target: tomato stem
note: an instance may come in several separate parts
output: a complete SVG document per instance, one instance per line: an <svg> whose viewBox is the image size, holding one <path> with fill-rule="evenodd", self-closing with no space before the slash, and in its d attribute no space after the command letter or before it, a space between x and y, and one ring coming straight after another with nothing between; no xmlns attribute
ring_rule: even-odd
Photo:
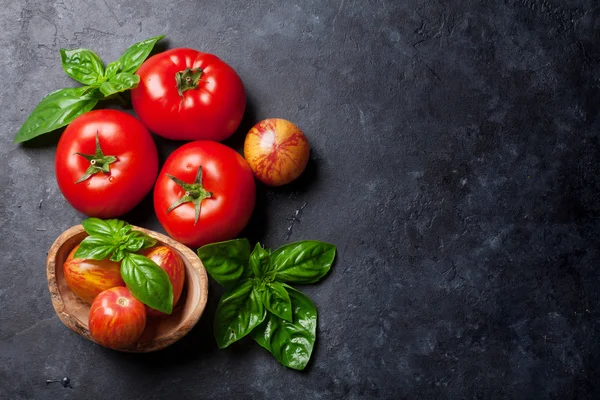
<svg viewBox="0 0 600 400"><path fill-rule="evenodd" d="M194 226L197 222L201 211L201 204L204 199L212 197L212 192L207 191L202 184L202 166L199 166L194 183L187 183L172 175L168 174L166 175L185 191L184 195L178 200L170 206L166 213L168 213L182 204L190 202L194 203L195 213L195 217Z"/></svg>
<svg viewBox="0 0 600 400"><path fill-rule="evenodd" d="M191 69L187 67L185 70L177 72L175 75L175 78L179 95L182 96L185 91L197 88L201 77L204 71L200 68Z"/></svg>
<svg viewBox="0 0 600 400"><path fill-rule="evenodd" d="M85 154L77 152L76 154L82 156L90 162L90 165L82 177L81 177L74 183L76 184L80 183L86 180L93 175L99 172L106 174L110 173L110 165L118 160L116 156L105 156L100 146L99 135L97 131L96 136L96 150L95 154Z"/></svg>

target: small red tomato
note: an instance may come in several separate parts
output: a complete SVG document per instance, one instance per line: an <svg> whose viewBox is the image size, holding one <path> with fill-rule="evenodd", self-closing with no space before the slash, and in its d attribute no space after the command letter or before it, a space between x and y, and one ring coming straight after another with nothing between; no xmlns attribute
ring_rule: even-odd
<svg viewBox="0 0 600 400"><path fill-rule="evenodd" d="M92 337L96 342L106 347L114 349L118 349L126 347L132 344L138 340L144 330L146 323L146 312L144 304L135 298L126 287L119 286L101 292L94 300L91 306L89 316L89 330Z"/></svg>
<svg viewBox="0 0 600 400"><path fill-rule="evenodd" d="M141 77L137 87L131 90L132 104L141 121L154 133L169 139L182 140L209 140L220 141L225 139L235 132L242 119L246 104L246 97L242 81L233 68L214 55L187 48L175 48L155 55L146 60L136 73Z"/></svg>
<svg viewBox="0 0 600 400"><path fill-rule="evenodd" d="M120 269L120 264L107 259L103 260L91 260L74 258L74 254L79 247L78 244L69 254L63 266L64 277L68 287L73 293L87 303L91 304L95 297L102 291L118 286L124 286L125 284L121 276Z"/></svg>
<svg viewBox="0 0 600 400"><path fill-rule="evenodd" d="M303 132L293 123L284 119L270 118L257 123L246 136L244 146L244 155L254 174L260 181L269 186L278 186L286 184L298 178L306 167L309 158L310 146Z"/></svg>
<svg viewBox="0 0 600 400"><path fill-rule="evenodd" d="M185 267L183 261L176 251L167 246L158 245L143 252L145 256L153 261L163 269L168 275L173 288L173 307L177 304L182 292L185 279ZM166 314L146 306L147 317L157 317L168 316Z"/></svg>
<svg viewBox="0 0 600 400"><path fill-rule="evenodd" d="M87 215L102 218L110 218L119 216L129 211L139 203L152 188L158 171L158 157L155 144L147 129L134 117L124 112L109 109L91 111L80 116L71 122L62 135L57 146L55 164L57 183L63 195L74 208Z"/></svg>
<svg viewBox="0 0 600 400"><path fill-rule="evenodd" d="M175 150L166 160L157 180L154 191L154 208L159 221L169 235L178 241L191 247L198 247L205 244L232 239L245 227L251 216L255 203L255 182L250 168L242 156L229 147L213 141L196 141L184 145Z"/></svg>

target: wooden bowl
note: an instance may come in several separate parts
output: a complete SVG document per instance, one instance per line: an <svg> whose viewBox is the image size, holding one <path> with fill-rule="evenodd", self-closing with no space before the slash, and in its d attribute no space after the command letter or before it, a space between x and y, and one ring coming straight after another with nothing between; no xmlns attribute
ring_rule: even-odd
<svg viewBox="0 0 600 400"><path fill-rule="evenodd" d="M134 230L139 230L156 239L159 244L166 245L177 251L184 263L186 276L183 292L171 315L161 318L148 318L145 330L139 340L129 347L119 350L127 352L149 352L162 349L172 344L183 337L195 326L203 312L207 301L208 289L208 284L206 271L201 261L195 253L186 246L162 234L134 226ZM73 331L86 338L93 341L88 328L88 320L90 305L84 302L72 293L65 282L63 265L72 249L82 241L87 235L81 224L68 229L59 236L49 250L47 260L47 278L52 301L55 311L62 322Z"/></svg>

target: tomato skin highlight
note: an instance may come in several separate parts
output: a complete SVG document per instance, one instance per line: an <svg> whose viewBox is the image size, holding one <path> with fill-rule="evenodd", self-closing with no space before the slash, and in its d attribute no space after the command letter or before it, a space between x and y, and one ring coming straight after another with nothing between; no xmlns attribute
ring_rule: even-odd
<svg viewBox="0 0 600 400"><path fill-rule="evenodd" d="M309 159L310 146L304 134L297 125L284 119L274 118L269 118L258 123L250 129L245 139L244 146L244 156L257 179L268 186L279 186L289 183L299 177L305 169Z"/></svg>
<svg viewBox="0 0 600 400"><path fill-rule="evenodd" d="M146 312L144 304L135 298L126 287L119 286L104 291L95 298L90 309L88 325L91 336L98 344L114 349L118 349L126 347L132 344L138 340L145 328L146 322Z"/></svg>
<svg viewBox="0 0 600 400"><path fill-rule="evenodd" d="M168 275L173 288L173 308L178 302L182 292L185 280L185 266L182 259L175 250L167 246L158 245L142 252L142 254L152 260L164 270ZM169 315L164 313L146 306L147 317L163 317Z"/></svg>
<svg viewBox="0 0 600 400"><path fill-rule="evenodd" d="M208 140L221 141L232 135L238 127L242 119L246 105L246 95L242 81L233 68L216 56L187 48L175 48L155 55L146 60L136 73L140 76L140 82L136 88L131 90L132 104L141 121L155 134L174 140ZM189 68L202 70L197 88L184 91L180 95L176 82L176 74Z"/></svg>
<svg viewBox="0 0 600 400"><path fill-rule="evenodd" d="M74 255L79 246L78 244L69 254L63 266L65 281L72 292L86 303L91 304L96 296L103 291L118 286L126 285L121 276L120 269L120 263L113 262L108 259L100 260L76 259Z"/></svg>
<svg viewBox="0 0 600 400"><path fill-rule="evenodd" d="M158 171L158 153L153 140L146 128L135 118L127 113L115 110L94 110L77 118L66 128L57 146L55 165L57 183L66 200L78 211L89 216L104 218L113 218L124 214L134 208L152 188ZM96 135L104 155L116 156L117 160L109 165L110 173L98 172L81 182L75 184L86 172L91 162L77 153L94 154L96 150Z"/></svg>
<svg viewBox="0 0 600 400"><path fill-rule="evenodd" d="M244 158L232 149L219 143L210 141L195 141L182 146L174 151L168 158L158 176L154 191L154 208L159 221L168 234L174 239L191 247L198 247L205 244L232 239L239 234L249 221L255 204L256 190L254 178L251 170ZM212 196L202 201L198 222L194 224L195 216L195 206L190 202L182 204L168 212L170 207L185 195L185 190L166 175L169 174L188 183L194 182L198 169L201 165L203 173L202 184L206 190L212 192Z"/></svg>

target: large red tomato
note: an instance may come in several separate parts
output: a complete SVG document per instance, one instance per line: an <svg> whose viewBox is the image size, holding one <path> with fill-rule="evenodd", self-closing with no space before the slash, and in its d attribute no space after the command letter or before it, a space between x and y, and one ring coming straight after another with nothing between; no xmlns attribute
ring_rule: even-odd
<svg viewBox="0 0 600 400"><path fill-rule="evenodd" d="M67 127L58 143L55 164L58 186L66 199L75 209L89 216L104 218L117 217L129 211L138 204L151 189L158 171L158 157L155 144L147 129L135 118L127 113L115 110L97 110L86 113L77 118Z"/></svg>
<svg viewBox="0 0 600 400"><path fill-rule="evenodd" d="M189 246L196 247L209 243L232 239L245 227L249 220L255 204L255 182L250 168L244 158L232 149L222 144L210 141L197 141L186 144L175 150L167 159L158 177L154 191L154 205L158 220L171 237Z"/></svg>
<svg viewBox="0 0 600 400"><path fill-rule="evenodd" d="M146 312L144 304L135 298L126 287L119 286L101 292L94 300L90 308L88 325L91 337L98 343L109 348L118 349L126 347L132 344L139 339L145 328L146 322Z"/></svg>
<svg viewBox="0 0 600 400"><path fill-rule="evenodd" d="M214 55L185 48L176 48L154 55L144 62L137 72L140 77L140 81L137 87L131 90L132 105L140 119L152 132L170 139L181 140L211 140L220 141L225 139L235 132L242 119L246 103L246 97L242 81L233 68Z"/></svg>

